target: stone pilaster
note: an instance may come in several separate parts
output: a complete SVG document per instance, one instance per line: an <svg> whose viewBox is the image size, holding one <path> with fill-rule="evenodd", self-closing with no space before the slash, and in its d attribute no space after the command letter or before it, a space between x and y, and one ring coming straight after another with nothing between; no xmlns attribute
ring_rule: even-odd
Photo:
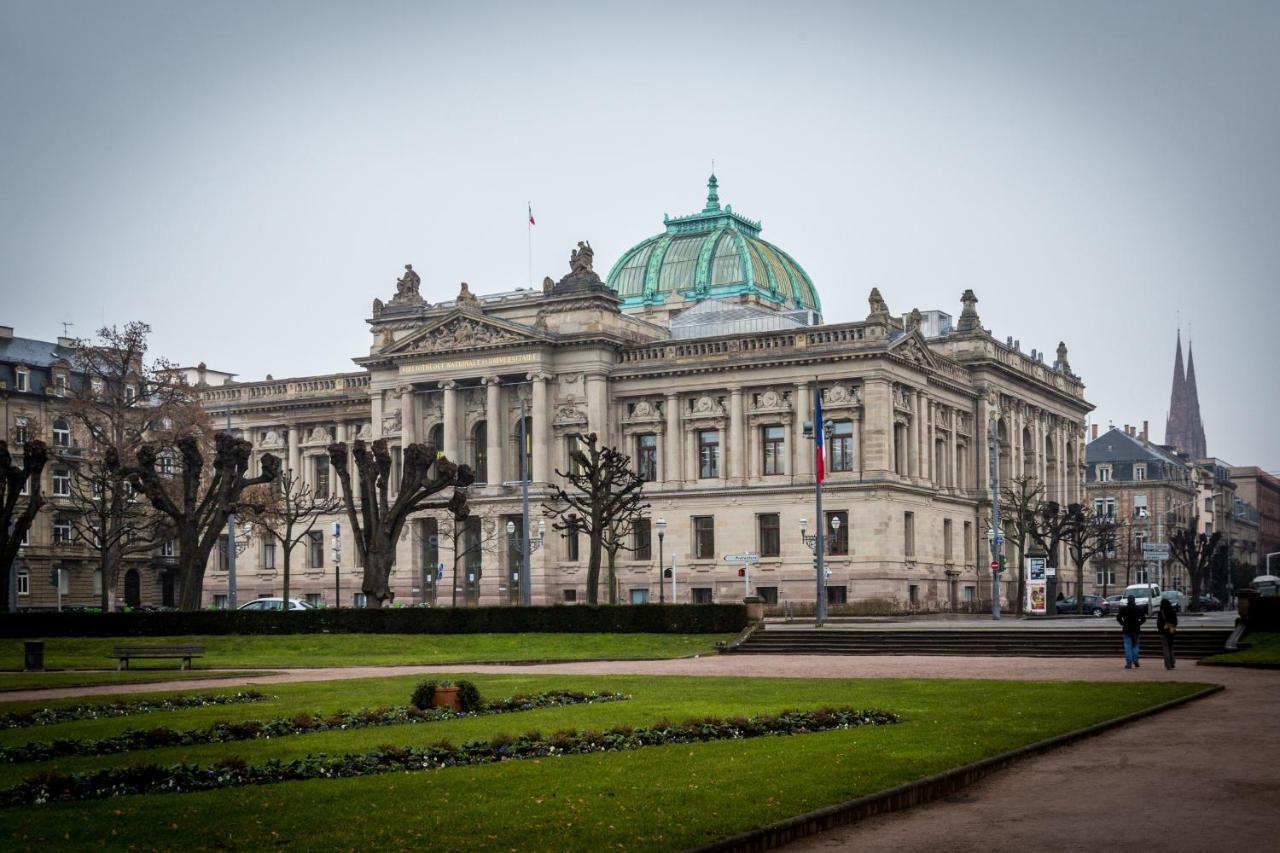
<svg viewBox="0 0 1280 853"><path fill-rule="evenodd" d="M456 463L460 461L459 450L459 417L457 393L457 382L450 380L439 383L443 393L444 453L448 459Z"/></svg>
<svg viewBox="0 0 1280 853"><path fill-rule="evenodd" d="M532 373L528 377L532 382L532 417L533 457L533 481L541 483L546 483L551 481L550 468L549 429L550 415L548 404L547 373Z"/></svg>
<svg viewBox="0 0 1280 853"><path fill-rule="evenodd" d="M745 427L742 387L734 386L729 388L730 400L730 411L727 468L727 473L731 484L742 485L746 474L746 449L748 444Z"/></svg>
<svg viewBox="0 0 1280 853"><path fill-rule="evenodd" d="M417 430L418 426L415 402L415 390L413 385L401 386L400 392L401 420L401 446L406 448L409 444L418 442Z"/></svg>
<svg viewBox="0 0 1280 853"><path fill-rule="evenodd" d="M810 389L810 385L808 381L795 383L792 435L792 466L793 482L803 482L811 478L814 472L814 449L810 441L804 437L804 422L813 418L814 412Z"/></svg>
<svg viewBox="0 0 1280 853"><path fill-rule="evenodd" d="M498 486L503 482L502 463L502 438L505 432L505 419L501 403L502 391L499 378L491 375L483 380L486 387L486 483L491 486Z"/></svg>
<svg viewBox="0 0 1280 853"><path fill-rule="evenodd" d="M891 383L883 379L869 379L864 386L864 411L866 415L863 420L862 437L862 457L866 476L877 478L887 477L893 469L893 404Z"/></svg>
<svg viewBox="0 0 1280 853"><path fill-rule="evenodd" d="M665 408L666 426L663 438L664 466L663 478L667 488L677 488L683 481L683 468L681 461L684 438L681 429L678 394L668 393L665 398Z"/></svg>

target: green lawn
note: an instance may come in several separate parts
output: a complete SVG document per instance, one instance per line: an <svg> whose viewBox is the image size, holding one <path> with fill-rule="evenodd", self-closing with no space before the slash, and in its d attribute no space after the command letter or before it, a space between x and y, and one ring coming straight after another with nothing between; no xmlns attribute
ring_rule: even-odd
<svg viewBox="0 0 1280 853"><path fill-rule="evenodd" d="M629 701L398 726L0 766L0 788L43 770L73 772L108 766L185 761L204 764L232 755L252 764L318 753L363 752L382 744L425 745L446 738L456 744L504 733L651 724L663 718L745 715L837 704L894 711L905 718L901 724L833 732L676 746L349 779L308 781L194 794L154 795L13 809L0 817L0 836L8 850L103 845L119 848L259 847L284 843L296 848L594 850L610 847L657 850L685 848L927 775L1193 692L1203 686L1183 683L1110 683L648 677L622 676L469 676L489 698L556 688L627 692ZM221 719L262 719L306 711L404 703L418 676L273 686L266 702L150 714L0 732L3 744L58 737L95 737L152 724L194 728ZM33 705L28 703L0 703L0 712Z"/></svg>
<svg viewBox="0 0 1280 853"><path fill-rule="evenodd" d="M242 678L246 676L272 674L268 672L243 671L223 672L194 669L190 670L132 669L118 672L114 670L100 671L38 672L0 672L0 693L39 688L127 684L194 679Z"/></svg>
<svg viewBox="0 0 1280 853"><path fill-rule="evenodd" d="M1203 659L1201 663L1212 665L1227 665L1254 666L1262 668L1280 668L1280 632L1259 632L1246 635L1244 641L1250 648L1216 655Z"/></svg>
<svg viewBox="0 0 1280 853"><path fill-rule="evenodd" d="M643 659L672 658L714 651L715 642L733 640L734 634L696 634L503 633L496 634L344 634L234 635L128 638L52 638L45 641L45 666L61 669L102 667L108 664L112 646L123 644L146 645L183 644L204 645L207 653L196 661L203 667L309 667L363 665L416 665L478 662L551 661L589 659ZM22 668L22 642L16 640L0 643L0 670Z"/></svg>

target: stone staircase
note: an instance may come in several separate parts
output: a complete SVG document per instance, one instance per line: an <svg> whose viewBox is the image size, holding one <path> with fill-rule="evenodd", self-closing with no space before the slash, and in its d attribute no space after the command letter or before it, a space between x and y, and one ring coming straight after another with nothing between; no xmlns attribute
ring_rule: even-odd
<svg viewBox="0 0 1280 853"><path fill-rule="evenodd" d="M1123 642L1119 630L1076 629L1068 630L1015 628L963 629L843 629L838 627L789 629L772 627L756 632L728 652L738 654L895 655L1015 656L1044 657L1123 657ZM1224 628L1187 628L1179 631L1175 646L1176 656L1181 659L1195 659L1222 652L1232 630ZM1162 656L1160 641L1154 631L1143 631L1141 657L1159 660Z"/></svg>

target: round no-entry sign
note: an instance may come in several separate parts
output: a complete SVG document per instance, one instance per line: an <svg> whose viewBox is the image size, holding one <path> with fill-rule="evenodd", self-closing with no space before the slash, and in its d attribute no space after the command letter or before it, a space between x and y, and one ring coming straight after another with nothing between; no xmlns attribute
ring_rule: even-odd
<svg viewBox="0 0 1280 853"><path fill-rule="evenodd" d="M999 568L999 564L998 560L992 560L990 564L990 569L993 571L997 571Z"/></svg>

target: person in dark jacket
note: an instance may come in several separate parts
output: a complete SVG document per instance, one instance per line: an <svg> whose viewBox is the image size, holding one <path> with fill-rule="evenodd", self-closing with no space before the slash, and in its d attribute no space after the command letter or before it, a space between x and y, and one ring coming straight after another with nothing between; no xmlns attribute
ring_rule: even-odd
<svg viewBox="0 0 1280 853"><path fill-rule="evenodd" d="M1161 599L1157 620L1157 629L1162 646L1165 668L1172 669L1177 665L1174 656L1174 641L1178 619L1177 613L1168 599Z"/></svg>
<svg viewBox="0 0 1280 853"><path fill-rule="evenodd" d="M1135 596L1129 595L1125 606L1121 607L1117 615L1117 620L1122 627L1125 655L1125 669L1140 667L1139 658L1140 649L1139 645L1141 625L1146 621L1147 617L1145 608L1140 608L1136 605Z"/></svg>

